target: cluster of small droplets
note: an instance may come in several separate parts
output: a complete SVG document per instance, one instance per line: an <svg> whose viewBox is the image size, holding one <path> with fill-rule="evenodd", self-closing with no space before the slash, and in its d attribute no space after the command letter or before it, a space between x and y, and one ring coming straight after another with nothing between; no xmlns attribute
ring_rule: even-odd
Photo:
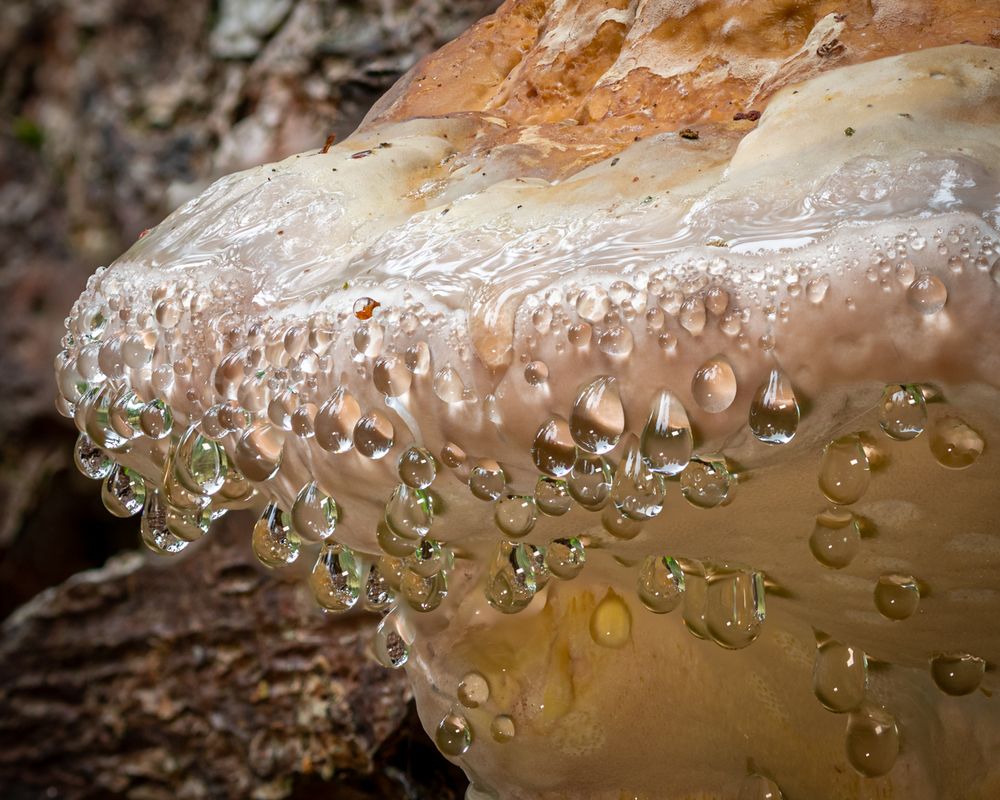
<svg viewBox="0 0 1000 800"><path fill-rule="evenodd" d="M492 698L488 679L480 673L474 671L466 674L459 683L456 692L457 702L442 718L435 732L435 741L440 751L446 755L455 758L466 754L473 745L476 739L473 725L469 718L469 711L475 710L486 711L486 707ZM505 744L513 740L516 734L516 727L513 717L506 713L491 714L489 724L490 737L498 744Z"/></svg>

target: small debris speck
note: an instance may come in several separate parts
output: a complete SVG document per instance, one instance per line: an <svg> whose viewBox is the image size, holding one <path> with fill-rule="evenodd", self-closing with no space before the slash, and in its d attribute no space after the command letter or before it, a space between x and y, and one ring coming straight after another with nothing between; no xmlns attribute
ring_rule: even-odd
<svg viewBox="0 0 1000 800"><path fill-rule="evenodd" d="M856 130L852 127L848 127L844 129L844 134L849 137L853 136Z"/></svg>
<svg viewBox="0 0 1000 800"><path fill-rule="evenodd" d="M689 128L685 128L680 131L678 135L682 138L688 140L695 140L699 139L699 131Z"/></svg>

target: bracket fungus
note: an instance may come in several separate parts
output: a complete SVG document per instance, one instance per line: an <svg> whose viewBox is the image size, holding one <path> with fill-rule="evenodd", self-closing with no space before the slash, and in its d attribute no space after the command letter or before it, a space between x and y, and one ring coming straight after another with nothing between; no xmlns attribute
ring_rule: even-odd
<svg viewBox="0 0 1000 800"><path fill-rule="evenodd" d="M1000 797L1000 625L1000 347L1000 4L967 0L696 0L508 0L499 11L411 69L347 141L220 179L94 276L72 311L57 368L60 410L78 424L77 461L116 515L141 514L142 541L162 554L183 551L230 508L254 508L253 548L266 567L309 563L308 583L325 611L366 608L384 615L373 635L373 657L410 675L424 727L470 777L469 799L729 798L969 800Z"/></svg>

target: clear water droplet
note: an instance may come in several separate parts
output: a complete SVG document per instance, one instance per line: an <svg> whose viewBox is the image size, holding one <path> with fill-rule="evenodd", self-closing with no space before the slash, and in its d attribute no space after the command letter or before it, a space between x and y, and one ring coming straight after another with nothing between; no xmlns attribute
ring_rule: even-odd
<svg viewBox="0 0 1000 800"><path fill-rule="evenodd" d="M317 483L313 481L305 485L299 492L293 504L290 516L293 528L305 542L318 542L329 538L334 532L339 516L339 510L335 501L320 490Z"/></svg>
<svg viewBox="0 0 1000 800"><path fill-rule="evenodd" d="M568 490L575 501L584 508L591 511L599 510L609 501L613 485L613 473L611 467L603 457L597 456L581 455L577 460L567 479Z"/></svg>
<svg viewBox="0 0 1000 800"><path fill-rule="evenodd" d="M925 272L916 278L907 290L907 300L912 308L924 315L933 315L942 310L947 302L948 294L947 288L941 280L932 274Z"/></svg>
<svg viewBox="0 0 1000 800"><path fill-rule="evenodd" d="M154 440L163 439L170 435L173 428L173 417L171 409L161 399L155 399L142 406L138 414L139 426L143 434Z"/></svg>
<svg viewBox="0 0 1000 800"><path fill-rule="evenodd" d="M545 550L545 564L549 571L556 577L563 580L569 580L575 578L583 568L586 560L585 547L578 538L560 538L552 541Z"/></svg>
<svg viewBox="0 0 1000 800"><path fill-rule="evenodd" d="M703 363L696 371L692 379L691 390L695 400L701 408L710 413L720 413L730 407L735 399L737 391L737 383L735 374L732 367L726 359L721 356L717 356Z"/></svg>
<svg viewBox="0 0 1000 800"><path fill-rule="evenodd" d="M705 612L705 627L711 639L721 646L730 649L739 649L747 646L759 636L766 616L763 575L757 571L714 564L706 573Z"/></svg>
<svg viewBox="0 0 1000 800"><path fill-rule="evenodd" d="M592 639L600 646L612 649L618 649L627 644L631 637L632 622L631 613L628 606L622 598L609 589L606 595L595 607L591 615L589 626Z"/></svg>
<svg viewBox="0 0 1000 800"><path fill-rule="evenodd" d="M749 412L749 425L755 437L764 443L776 445L785 444L792 440L796 432L800 418L799 406L790 382L778 369L772 369L768 379L758 390L751 404Z"/></svg>
<svg viewBox="0 0 1000 800"><path fill-rule="evenodd" d="M905 385L894 384L885 386L878 408L878 418L880 426L885 433L894 439L903 441L913 439L923 432L927 422L926 402L920 387L912 384Z"/></svg>
<svg viewBox="0 0 1000 800"><path fill-rule="evenodd" d="M710 639L705 617L707 585L706 568L702 562L691 559L685 559L679 562L685 577L685 588L683 602L683 621L689 632L700 639Z"/></svg>
<svg viewBox="0 0 1000 800"><path fill-rule="evenodd" d="M364 581L364 590L362 596L365 608L370 611L381 612L386 611L392 607L395 599L392 586L389 579L383 571L383 562L387 559L383 557L368 567L367 576Z"/></svg>
<svg viewBox="0 0 1000 800"><path fill-rule="evenodd" d="M102 501L109 512L114 516L123 518L133 516L142 510L146 495L146 486L141 476L129 469L116 464L105 479L102 485Z"/></svg>
<svg viewBox="0 0 1000 800"><path fill-rule="evenodd" d="M534 496L535 502L539 511L548 516L558 517L568 513L573 505L566 481L545 477L540 477L536 484Z"/></svg>
<svg viewBox="0 0 1000 800"><path fill-rule="evenodd" d="M821 459L818 482L822 492L831 502L841 505L849 505L858 501L864 494L870 484L871 474L869 461L860 438L857 434L851 434L834 440L825 447Z"/></svg>
<svg viewBox="0 0 1000 800"><path fill-rule="evenodd" d="M874 706L868 706L850 714L847 725L846 738L846 753L849 762L856 771L867 777L878 777L886 774L892 769L899 751L899 737L898 728L894 717L885 710Z"/></svg>
<svg viewBox="0 0 1000 800"><path fill-rule="evenodd" d="M608 452L616 446L625 428L625 415L616 379L610 376L601 376L585 386L579 393L575 401L569 421L570 432L573 439L580 448L590 453L601 454Z"/></svg>
<svg viewBox="0 0 1000 800"><path fill-rule="evenodd" d="M94 480L100 480L106 478L112 470L115 463L107 453L96 445L84 432L78 435L74 449L74 461L78 469L84 476Z"/></svg>
<svg viewBox="0 0 1000 800"><path fill-rule="evenodd" d="M985 660L968 654L942 654L934 657L931 662L931 673L935 683L944 693L954 696L962 696L970 694L980 687L985 671Z"/></svg>
<svg viewBox="0 0 1000 800"><path fill-rule="evenodd" d="M628 433L621 461L615 473L611 499L620 513L631 520L641 521L652 518L661 513L666 492L665 482L662 475L651 470L642 456L640 450L638 437Z"/></svg>
<svg viewBox="0 0 1000 800"><path fill-rule="evenodd" d="M416 446L411 446L400 456L397 467L399 476L402 482L413 489L426 489L432 484L437 474L437 464L432 454L424 448Z"/></svg>
<svg viewBox="0 0 1000 800"><path fill-rule="evenodd" d="M342 453L350 449L353 443L352 437L354 428L361 416L360 408L354 397L343 387L338 387L327 401L321 405L317 412L314 422L315 441L322 449L335 453Z"/></svg>
<svg viewBox="0 0 1000 800"><path fill-rule="evenodd" d="M809 543L810 549L816 559L825 566L835 569L840 569L849 565L860 549L860 528L857 520L852 513L844 509L833 508L818 514Z"/></svg>
<svg viewBox="0 0 1000 800"><path fill-rule="evenodd" d="M167 524L167 508L159 493L153 489L146 492L140 526L141 538L144 544L152 551L161 554L176 554L188 546L189 542L176 536L169 528Z"/></svg>
<svg viewBox="0 0 1000 800"><path fill-rule="evenodd" d="M292 528L288 514L280 509L275 503L269 503L254 526L252 540L253 550L259 561L267 567L276 568L293 563L298 557L301 543L298 535Z"/></svg>
<svg viewBox="0 0 1000 800"><path fill-rule="evenodd" d="M438 542L430 539L422 539L413 552L404 558L404 567L422 577L430 577L445 569L450 569L453 564L453 557L450 549Z"/></svg>
<svg viewBox="0 0 1000 800"><path fill-rule="evenodd" d="M916 581L912 576L891 573L880 576L875 586L874 597L876 607L881 614L888 619L898 621L907 619L915 613L918 607L920 599L920 591Z"/></svg>
<svg viewBox="0 0 1000 800"><path fill-rule="evenodd" d="M378 391L388 397L398 397L404 394L409 390L412 380L412 373L407 369L404 360L394 354L377 358L373 366L372 375L373 382Z"/></svg>
<svg viewBox="0 0 1000 800"><path fill-rule="evenodd" d="M487 679L481 674L477 672L470 672L463 677L457 689L457 696L460 703L467 708L475 709L489 701L490 689Z"/></svg>
<svg viewBox="0 0 1000 800"><path fill-rule="evenodd" d="M178 509L168 506L166 514L166 526L174 536L187 542L196 541L208 533L211 523L217 516L225 513L225 509L196 508L192 510Z"/></svg>
<svg viewBox="0 0 1000 800"><path fill-rule="evenodd" d="M234 454L234 462L238 470L250 481L258 483L268 480L275 475L280 467L283 450L284 438L280 431L267 424L258 424L247 429L238 441Z"/></svg>
<svg viewBox="0 0 1000 800"><path fill-rule="evenodd" d="M458 403L464 401L466 387L460 376L451 365L445 365L435 374L433 380L433 391L441 401L450 404Z"/></svg>
<svg viewBox="0 0 1000 800"><path fill-rule="evenodd" d="M399 609L394 609L381 620L377 627L373 643L373 652L378 663L387 668L396 669L403 667L409 658L411 645L414 639L413 632Z"/></svg>
<svg viewBox="0 0 1000 800"><path fill-rule="evenodd" d="M985 443L981 435L958 418L949 416L938 419L932 427L930 438L930 448L937 462L948 469L964 469L972 465L985 449Z"/></svg>
<svg viewBox="0 0 1000 800"><path fill-rule="evenodd" d="M650 415L641 435L640 450L648 465L653 471L670 476L677 475L687 466L693 451L693 436L687 413L680 401L670 391L659 391L654 399Z"/></svg>
<svg viewBox="0 0 1000 800"><path fill-rule="evenodd" d="M377 410L373 410L361 417L355 425L353 436L355 447L360 454L370 459L377 460L388 454L394 443L395 431L391 421L386 415Z"/></svg>
<svg viewBox="0 0 1000 800"><path fill-rule="evenodd" d="M435 741L438 748L445 756L455 758L463 755L470 749L473 739L471 726L466 718L453 709L440 722L435 733Z"/></svg>
<svg viewBox="0 0 1000 800"><path fill-rule="evenodd" d="M502 495L506 486L506 477L501 467L495 461L484 459L477 463L470 472L468 481L470 490L474 496L481 500L488 501L498 500Z"/></svg>
<svg viewBox="0 0 1000 800"><path fill-rule="evenodd" d="M682 601L685 588L685 577L677 561L670 556L649 556L644 561L640 569L638 579L638 595L640 600L647 609L658 614L668 613L678 607Z"/></svg>
<svg viewBox="0 0 1000 800"><path fill-rule="evenodd" d="M352 550L341 544L330 542L322 547L310 574L309 581L310 588L319 605L327 611L345 611L355 606L361 594L361 566Z"/></svg>
<svg viewBox="0 0 1000 800"><path fill-rule="evenodd" d="M447 595L448 591L447 576L444 570L429 576L424 576L410 569L405 569L400 584L400 595L413 610L425 613L430 612L438 608Z"/></svg>
<svg viewBox="0 0 1000 800"><path fill-rule="evenodd" d="M577 452L567 421L558 416L552 416L537 430L531 452L534 463L541 472L553 477L562 477L571 471L576 460Z"/></svg>
<svg viewBox="0 0 1000 800"><path fill-rule="evenodd" d="M844 713L859 708L865 697L868 679L868 666L866 654L859 649L824 636L819 639L815 656L813 672L813 686L816 697L825 708L836 713Z"/></svg>
<svg viewBox="0 0 1000 800"><path fill-rule="evenodd" d="M501 714L494 717L491 723L491 735L494 741L502 744L512 741L516 734L516 730L514 722L510 716Z"/></svg>
<svg viewBox="0 0 1000 800"><path fill-rule="evenodd" d="M224 450L220 444L203 435L197 426L193 425L185 431L177 444L173 462L174 473L179 483L190 492L201 495L212 495L219 491L224 483L228 466L228 460Z"/></svg>
<svg viewBox="0 0 1000 800"><path fill-rule="evenodd" d="M414 489L404 484L400 484L395 489L386 504L384 514L386 524L396 534L405 539L416 539L426 536L430 530L433 520L433 508L428 494L423 489Z"/></svg>
<svg viewBox="0 0 1000 800"><path fill-rule="evenodd" d="M506 614L514 614L527 607L538 591L538 568L534 548L523 543L500 541L487 574L485 593L486 600L495 609Z"/></svg>
<svg viewBox="0 0 1000 800"><path fill-rule="evenodd" d="M731 497L736 482L725 458L720 454L704 454L692 457L680 477L680 488L682 496L692 505L699 508L713 508L728 501Z"/></svg>
<svg viewBox="0 0 1000 800"><path fill-rule="evenodd" d="M502 533L511 538L519 538L530 532L534 526L537 519L537 508L533 497L512 495L496 501L494 505L494 518L496 526Z"/></svg>

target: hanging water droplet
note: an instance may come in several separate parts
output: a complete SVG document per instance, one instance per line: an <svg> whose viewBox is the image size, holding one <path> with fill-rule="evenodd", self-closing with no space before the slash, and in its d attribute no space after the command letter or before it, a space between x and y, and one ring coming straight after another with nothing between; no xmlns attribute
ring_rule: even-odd
<svg viewBox="0 0 1000 800"><path fill-rule="evenodd" d="M401 358L395 355L389 355L378 358L373 365L372 376L373 383L380 393L388 397L398 397L404 394L409 390L412 380L412 375Z"/></svg>
<svg viewBox="0 0 1000 800"><path fill-rule="evenodd" d="M380 565L385 559L384 557L370 565L364 583L363 599L365 608L371 611L380 612L385 611L392 607L395 599L390 581L384 573Z"/></svg>
<svg viewBox="0 0 1000 800"><path fill-rule="evenodd" d="M441 401L450 404L462 402L465 397L465 385L461 377L450 365L445 365L435 374L433 380L433 391Z"/></svg>
<svg viewBox="0 0 1000 800"><path fill-rule="evenodd" d="M570 511L572 503L566 481L545 477L540 477L536 484L534 496L536 505L543 514L556 517L561 516Z"/></svg>
<svg viewBox="0 0 1000 800"><path fill-rule="evenodd" d="M728 649L739 649L747 646L759 636L766 616L763 575L757 571L730 567L726 565L714 565L706 574L705 611L705 627L710 637L719 645Z"/></svg>
<svg viewBox="0 0 1000 800"><path fill-rule="evenodd" d="M943 654L934 657L931 662L931 672L934 682L944 693L954 696L962 696L970 694L980 687L985 671L985 660L968 654Z"/></svg>
<svg viewBox="0 0 1000 800"><path fill-rule="evenodd" d="M78 469L84 476L96 480L105 479L110 473L115 463L107 453L96 445L84 432L78 435L74 449L74 460Z"/></svg>
<svg viewBox="0 0 1000 800"><path fill-rule="evenodd" d="M225 480L228 462L225 452L220 444L204 436L196 425L192 425L185 432L177 444L173 460L174 474L181 485L190 492L201 495L212 495L220 490Z"/></svg>
<svg viewBox="0 0 1000 800"><path fill-rule="evenodd" d="M423 447L411 446L399 458L397 469L401 481L408 486L415 489L426 489L433 483L437 473L437 466L433 455Z"/></svg>
<svg viewBox="0 0 1000 800"><path fill-rule="evenodd" d="M121 450L128 444L128 440L116 432L111 426L110 411L113 387L106 385L98 389L89 391L78 407L78 412L83 414L84 430L97 445L112 450Z"/></svg>
<svg viewBox="0 0 1000 800"><path fill-rule="evenodd" d="M924 430L927 420L926 402L920 387L912 384L905 385L894 384L885 386L879 405L878 414L879 424L885 433L895 439L904 441L915 438Z"/></svg>
<svg viewBox="0 0 1000 800"><path fill-rule="evenodd" d="M984 450L985 444L982 436L957 417L943 417L935 422L931 431L930 448L938 463L950 469L963 469L972 465Z"/></svg>
<svg viewBox="0 0 1000 800"><path fill-rule="evenodd" d="M623 455L614 476L612 499L619 512L630 519L640 521L657 516L662 510L666 490L663 476L651 470L640 453L639 440L633 433L626 437Z"/></svg>
<svg viewBox="0 0 1000 800"><path fill-rule="evenodd" d="M511 495L494 502L494 516L495 524L502 533L511 538L519 538L530 532L534 526L537 518L537 510L533 497Z"/></svg>
<svg viewBox="0 0 1000 800"><path fill-rule="evenodd" d="M538 429L531 450L533 461L541 472L554 477L560 477L570 472L576 460L577 452L567 421L558 416L553 416Z"/></svg>
<svg viewBox="0 0 1000 800"><path fill-rule="evenodd" d="M486 600L492 607L505 614L513 614L525 609L538 591L537 568L534 549L522 543L501 541L497 544L497 549L487 574L485 593Z"/></svg>
<svg viewBox="0 0 1000 800"><path fill-rule="evenodd" d="M503 744L509 742L515 737L516 733L515 725L513 720L510 716L501 714L494 717L491 723L491 736L497 742Z"/></svg>
<svg viewBox="0 0 1000 800"><path fill-rule="evenodd" d="M825 708L836 713L843 713L857 709L863 701L867 690L868 670L867 658L864 652L858 649L823 636L818 640L813 672L813 686L816 697Z"/></svg>
<svg viewBox="0 0 1000 800"><path fill-rule="evenodd" d="M860 548L860 526L853 514L845 509L831 508L818 515L809 543L811 551L816 559L825 566L835 569L840 569L848 565L853 560Z"/></svg>
<svg viewBox="0 0 1000 800"><path fill-rule="evenodd" d="M422 577L430 577L441 571L450 569L453 565L453 556L450 549L431 539L422 539L413 552L404 558L404 567Z"/></svg>
<svg viewBox="0 0 1000 800"><path fill-rule="evenodd" d="M353 396L343 387L338 387L327 401L321 405L317 412L314 422L315 441L322 449L335 453L342 453L350 449L353 443L352 434L361 414L359 405Z"/></svg>
<svg viewBox="0 0 1000 800"><path fill-rule="evenodd" d="M631 638L632 619L630 610L622 598L609 589L606 595L595 607L591 615L589 627L592 639L600 646L612 649L618 649L624 646Z"/></svg>
<svg viewBox="0 0 1000 800"><path fill-rule="evenodd" d="M624 411L616 379L610 376L601 376L585 386L579 393L575 401L569 421L570 432L573 439L580 448L590 453L601 454L608 452L616 446L625 428L625 420Z"/></svg>
<svg viewBox="0 0 1000 800"><path fill-rule="evenodd" d="M578 538L560 538L552 541L545 550L545 564L548 569L555 577L565 580L574 579L584 567L586 555L584 546Z"/></svg>
<svg viewBox="0 0 1000 800"><path fill-rule="evenodd" d="M382 458L390 451L394 443L395 432L391 420L384 414L377 410L373 410L359 419L355 426L353 434L354 444L358 452L365 457L375 460Z"/></svg>
<svg viewBox="0 0 1000 800"><path fill-rule="evenodd" d="M373 642L373 652L376 659L382 666L393 669L401 668L407 662L414 637L413 632L407 624L402 612L397 607L383 618L378 625Z"/></svg>
<svg viewBox="0 0 1000 800"><path fill-rule="evenodd" d="M124 439L130 440L145 432L144 428L140 429L141 416L146 406L131 389L124 388L113 395L108 411L108 418L111 428ZM154 433L163 434L150 437L156 439L165 437L170 431L172 424L172 417L165 433L155 430L153 426L148 426ZM151 402L163 405L168 415L169 411L161 401L155 400Z"/></svg>
<svg viewBox="0 0 1000 800"><path fill-rule="evenodd" d="M133 516L142 510L146 495L145 481L139 475L131 470L116 464L111 470L102 485L102 501L109 512L115 516L123 518Z"/></svg>
<svg viewBox="0 0 1000 800"><path fill-rule="evenodd" d="M138 416L139 426L144 434L151 439L158 440L165 438L171 433L173 426L173 416L170 408L161 399L155 399L142 406Z"/></svg>
<svg viewBox="0 0 1000 800"><path fill-rule="evenodd" d="M613 475L610 465L603 457L596 456L580 455L567 479L568 490L574 500L584 508L591 511L600 510L609 500L613 486Z"/></svg>
<svg viewBox="0 0 1000 800"><path fill-rule="evenodd" d="M293 563L298 557L300 549L300 539L291 526L289 516L274 503L269 503L254 526L252 540L253 550L259 561L267 567L276 568Z"/></svg>
<svg viewBox="0 0 1000 800"><path fill-rule="evenodd" d="M495 461L484 459L477 463L470 472L468 481L470 490L474 496L481 500L488 501L494 501L500 498L504 491L506 484L506 477L501 467Z"/></svg>
<svg viewBox="0 0 1000 800"><path fill-rule="evenodd" d="M912 576L889 573L880 576L875 586L874 597L876 607L883 616L889 619L898 621L906 619L913 615L916 611L920 600L920 591L916 581Z"/></svg>
<svg viewBox="0 0 1000 800"><path fill-rule="evenodd" d="M334 532L339 516L339 510L335 501L320 490L317 483L313 481L305 485L298 494L291 509L291 521L294 529L305 542L317 542L329 538Z"/></svg>
<svg viewBox="0 0 1000 800"><path fill-rule="evenodd" d="M676 560L668 556L648 556L640 568L638 580L638 596L645 607L656 614L668 613L680 605L685 588L684 574Z"/></svg>
<svg viewBox="0 0 1000 800"><path fill-rule="evenodd" d="M438 748L445 756L454 758L464 755L472 745L472 729L467 719L454 709L442 719L437 728L435 735L435 741Z"/></svg>
<svg viewBox="0 0 1000 800"><path fill-rule="evenodd" d="M691 390L695 400L701 408L710 413L720 413L728 408L735 399L737 391L737 383L735 374L732 367L726 359L721 356L716 356L703 364L695 373L692 379Z"/></svg>
<svg viewBox="0 0 1000 800"><path fill-rule="evenodd" d="M764 443L780 445L789 442L795 435L800 419L800 409L790 381L777 369L772 369L768 379L758 390L751 404L749 412L749 425L755 437Z"/></svg>
<svg viewBox="0 0 1000 800"><path fill-rule="evenodd" d="M320 606L326 610L340 612L354 607L360 597L361 589L361 567L353 552L348 548L340 544L331 542L324 545L320 551L309 577L309 584L313 594Z"/></svg>
<svg viewBox="0 0 1000 800"><path fill-rule="evenodd" d="M841 505L849 505L855 503L863 496L869 485L871 476L869 461L860 438L856 433L835 439L824 448L819 471L819 488L831 502Z"/></svg>
<svg viewBox="0 0 1000 800"><path fill-rule="evenodd" d="M384 514L386 523L393 532L404 539L416 539L426 536L430 529L433 521L433 509L429 496L424 490L412 488L404 484L400 484L395 489L386 504Z"/></svg>
<svg viewBox="0 0 1000 800"><path fill-rule="evenodd" d="M925 272L916 278L907 290L907 299L911 307L925 315L933 315L942 310L947 302L948 294L947 288L941 280L932 274Z"/></svg>
<svg viewBox="0 0 1000 800"><path fill-rule="evenodd" d="M238 470L250 481L258 483L268 480L276 474L280 466L283 450L284 438L280 431L267 424L258 424L247 429L238 442L234 454L234 462Z"/></svg>
<svg viewBox="0 0 1000 800"><path fill-rule="evenodd" d="M170 532L178 538L187 542L196 541L208 533L212 520L217 516L225 513L226 509L218 509L214 512L209 508L199 508L191 510L179 509L168 506L166 514L166 525Z"/></svg>
<svg viewBox="0 0 1000 800"><path fill-rule="evenodd" d="M448 591L446 572L443 570L431 576L425 577L409 569L405 569L400 584L400 594L410 607L417 611L424 613L432 611L439 607L441 603L447 595Z"/></svg>
<svg viewBox="0 0 1000 800"><path fill-rule="evenodd" d="M547 382L549 375L549 371L548 367L544 362L536 360L528 363L524 369L524 377L526 382L531 386L540 386Z"/></svg>
<svg viewBox="0 0 1000 800"><path fill-rule="evenodd" d="M776 783L771 779L759 774L753 774L744 779L736 800L783 800L784 796Z"/></svg>
<svg viewBox="0 0 1000 800"><path fill-rule="evenodd" d="M735 481L730 471L725 457L719 454L703 454L692 458L680 477L680 488L682 496L692 505L701 508L713 508L730 500Z"/></svg>
<svg viewBox="0 0 1000 800"><path fill-rule="evenodd" d="M157 491L151 490L146 492L140 525L141 539L146 546L154 552L162 554L176 554L188 546L189 542L179 538L171 532L167 525L166 514L166 507Z"/></svg>
<svg viewBox="0 0 1000 800"><path fill-rule="evenodd" d="M707 628L705 615L707 587L706 570L702 562L690 558L679 562L685 577L685 588L683 600L683 620L686 628L695 636L700 639L709 639L709 633Z"/></svg>
<svg viewBox="0 0 1000 800"><path fill-rule="evenodd" d="M671 392L663 390L658 393L654 399L650 415L641 435L640 450L651 470L670 476L677 475L687 466L693 451L693 436L687 413L680 401Z"/></svg>
<svg viewBox="0 0 1000 800"><path fill-rule="evenodd" d="M481 674L477 672L470 672L463 677L457 689L457 697L461 704L467 708L474 709L486 703L490 695L490 688L487 679Z"/></svg>
<svg viewBox="0 0 1000 800"><path fill-rule="evenodd" d="M873 706L868 706L850 714L847 725L846 738L846 751L848 760L854 769L862 775L868 777L878 777L886 774L892 769L899 751L899 736L896 721L886 710Z"/></svg>

